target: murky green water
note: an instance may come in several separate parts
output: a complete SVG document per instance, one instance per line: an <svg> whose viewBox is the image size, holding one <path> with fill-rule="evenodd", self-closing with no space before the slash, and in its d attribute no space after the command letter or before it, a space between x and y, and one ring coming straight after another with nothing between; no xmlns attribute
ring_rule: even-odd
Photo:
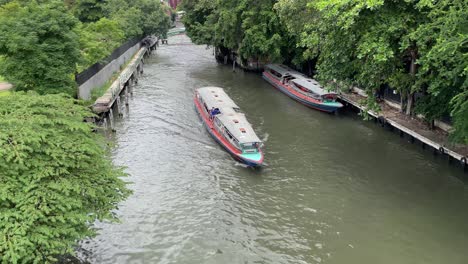
<svg viewBox="0 0 468 264"><path fill-rule="evenodd" d="M82 245L92 263L279 263L414 264L468 264L468 188L459 180L463 175L459 168L449 166L445 160L437 158L391 133L370 122L364 122L353 114L329 115L306 108L280 93L256 75L233 70L215 63L211 50L204 47L191 45L186 37L176 37L168 41L170 45L161 47L145 66L145 74L136 88L129 111L117 125L115 163L127 166L134 194L122 204L118 213L122 220L121 224L99 223L100 235ZM234 161L206 132L193 107L192 96L194 88L208 85L224 87L229 95L240 105L259 136L265 141L266 167L260 171L245 168Z"/></svg>

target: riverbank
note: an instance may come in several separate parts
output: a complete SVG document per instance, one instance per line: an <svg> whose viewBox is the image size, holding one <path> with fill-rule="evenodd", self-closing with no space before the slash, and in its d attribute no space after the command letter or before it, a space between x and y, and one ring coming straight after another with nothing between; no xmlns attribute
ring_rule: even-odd
<svg viewBox="0 0 468 264"><path fill-rule="evenodd" d="M367 98L356 92L352 92L348 93L341 93L340 98L345 104L350 105L372 116L374 120L379 122L383 127L387 127L391 130L395 129L399 131L401 138L406 134L412 144L416 138L421 144L424 149L426 145L433 148L434 154L447 155L450 163L454 158L465 170L467 166L468 152L468 146L463 144L456 144L450 141L448 133L439 128L431 129L424 121L419 118L406 115L396 108L391 106L384 102L379 102L379 104L381 111L377 112L368 110L360 103Z"/></svg>
<svg viewBox="0 0 468 264"><path fill-rule="evenodd" d="M378 102L381 110L377 112L367 110L365 106L360 103L366 100L365 92L358 89L354 89L360 91L345 92L341 92L339 97L344 103L370 115L374 120L378 120L383 126L400 131L400 137L408 136L412 144L417 140L422 143L423 149L427 146L433 148L434 154L440 154L448 157L449 162L455 161L467 172L468 163L468 145L453 143L450 139L449 132L451 127L438 121L438 127L432 128L419 117L406 115L398 108L398 104L389 102L385 100ZM236 65L245 71L262 72L265 63L258 63L247 66L239 63L239 59L232 55L219 56L220 49L215 49L215 58L219 64L227 64L232 63L234 68ZM445 130L439 128L444 126ZM233 54L231 51L227 54Z"/></svg>

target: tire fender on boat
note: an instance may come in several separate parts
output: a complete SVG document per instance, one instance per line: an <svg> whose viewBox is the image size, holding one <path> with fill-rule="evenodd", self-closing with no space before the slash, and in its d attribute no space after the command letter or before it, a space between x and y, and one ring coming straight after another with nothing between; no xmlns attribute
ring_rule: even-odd
<svg viewBox="0 0 468 264"><path fill-rule="evenodd" d="M440 153L443 154L445 153L445 149L442 147L440 147L439 150Z"/></svg>
<svg viewBox="0 0 468 264"><path fill-rule="evenodd" d="M380 123L383 128L387 122L384 116L379 116L378 119L379 124Z"/></svg>

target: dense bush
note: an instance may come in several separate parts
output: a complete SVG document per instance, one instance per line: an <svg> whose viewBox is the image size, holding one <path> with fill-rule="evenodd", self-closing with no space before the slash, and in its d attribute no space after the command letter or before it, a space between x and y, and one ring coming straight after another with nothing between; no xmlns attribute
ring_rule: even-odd
<svg viewBox="0 0 468 264"><path fill-rule="evenodd" d="M79 48L78 35L73 31L79 21L69 13L62 3L54 1L39 4L35 0L24 3L16 1L0 6L0 54L3 58L0 68L0 75L4 76L9 81L15 84L17 90L35 90L40 93L64 93L73 94L75 90L74 74L79 57Z"/></svg>
<svg viewBox="0 0 468 264"><path fill-rule="evenodd" d="M95 231L88 227L97 220L114 220L113 210L129 193L120 177L124 175L122 170L113 166L107 153L103 148L103 139L92 131L92 125L82 121L93 114L70 98L59 95L48 95L42 96L31 92L27 94L16 93L0 99L0 263L44 263L53 262L56 256L73 252L73 246L81 239L95 235Z"/></svg>

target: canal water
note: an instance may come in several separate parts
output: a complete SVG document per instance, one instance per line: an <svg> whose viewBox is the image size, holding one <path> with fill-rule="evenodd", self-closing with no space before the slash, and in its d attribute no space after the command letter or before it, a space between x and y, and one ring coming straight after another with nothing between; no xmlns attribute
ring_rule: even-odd
<svg viewBox="0 0 468 264"><path fill-rule="evenodd" d="M162 45L146 63L144 74L136 88L128 111L116 124L114 160L117 165L126 166L133 195L123 202L116 213L121 218L121 223L97 223L98 237L82 243L80 257L92 263L281 263L414 264L468 264L468 188L460 179L463 175L459 168L448 165L446 160L438 158L392 133L351 113L331 115L308 109L285 96L265 82L258 74L246 73L215 63L212 49L191 44L186 36L177 36L169 39L169 45ZM234 161L207 133L195 111L192 99L194 89L203 86L222 86L246 114L260 138L265 142L266 167L261 170L249 169Z"/></svg>

